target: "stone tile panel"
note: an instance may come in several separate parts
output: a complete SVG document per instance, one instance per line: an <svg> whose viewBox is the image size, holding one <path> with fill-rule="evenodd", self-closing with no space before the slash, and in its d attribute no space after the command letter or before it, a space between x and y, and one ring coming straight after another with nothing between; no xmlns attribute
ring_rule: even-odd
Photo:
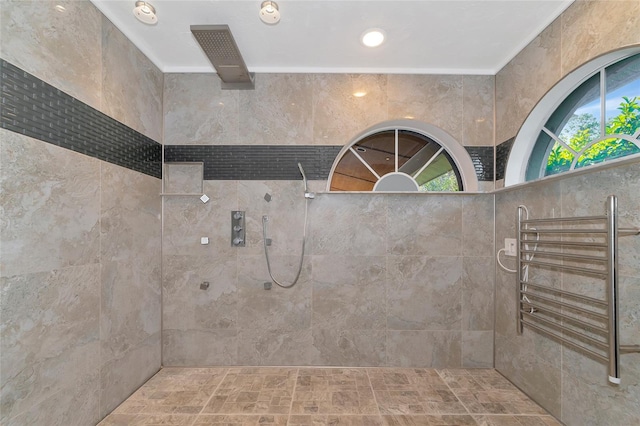
<svg viewBox="0 0 640 426"><path fill-rule="evenodd" d="M103 15L102 20L102 111L113 118L158 142L162 142L163 100L163 73L130 41Z"/></svg>
<svg viewBox="0 0 640 426"><path fill-rule="evenodd" d="M393 330L457 330L461 329L462 307L462 257L395 256L387 256L387 274L388 278L387 301L387 328Z"/></svg>
<svg viewBox="0 0 640 426"><path fill-rule="evenodd" d="M163 100L164 118L164 145L196 145L235 144L239 143L239 91L221 89L221 82L217 74L213 73L202 74L194 73L173 74L169 73L164 76Z"/></svg>
<svg viewBox="0 0 640 426"><path fill-rule="evenodd" d="M29 273L48 271L69 266L97 263L99 259L100 240L100 164L97 160L5 130L0 130L2 136L0 144L0 204L3 208L0 231L0 240L2 244L2 254L0 275L6 277Z"/></svg>
<svg viewBox="0 0 640 426"><path fill-rule="evenodd" d="M462 201L460 197L433 194L427 197L416 198L399 195L392 195L385 198L388 204L386 230L387 254L400 255L451 256L458 256L462 254Z"/></svg>
<svg viewBox="0 0 640 426"><path fill-rule="evenodd" d="M0 22L0 31L3 35L0 44L3 59L8 61L99 110L101 106L101 82L102 78L101 57L101 35L102 15L94 5L89 2L69 0L59 2L30 0L31 1L7 1L2 3ZM58 13L52 9L57 3L66 8L66 13Z"/></svg>

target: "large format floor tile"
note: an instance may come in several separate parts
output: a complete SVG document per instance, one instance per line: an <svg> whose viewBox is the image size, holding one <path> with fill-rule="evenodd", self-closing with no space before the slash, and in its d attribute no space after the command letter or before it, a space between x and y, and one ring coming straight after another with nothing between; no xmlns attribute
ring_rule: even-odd
<svg viewBox="0 0 640 426"><path fill-rule="evenodd" d="M233 367L229 368L164 368L101 422L99 426L132 425L150 425L301 426L331 425L354 426L451 426L455 425L508 426L560 426L559 422L549 415L501 375L493 369L468 369L440 370L415 368L346 368Z"/></svg>

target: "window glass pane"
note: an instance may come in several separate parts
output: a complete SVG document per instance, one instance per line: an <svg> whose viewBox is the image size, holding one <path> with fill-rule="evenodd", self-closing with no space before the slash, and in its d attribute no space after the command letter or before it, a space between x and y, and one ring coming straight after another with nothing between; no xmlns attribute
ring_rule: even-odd
<svg viewBox="0 0 640 426"><path fill-rule="evenodd" d="M336 167L331 183L330 191L372 191L377 179L355 155L351 152L347 151L342 158Z"/></svg>
<svg viewBox="0 0 640 426"><path fill-rule="evenodd" d="M428 143L407 161L403 165L399 167L398 171L405 173L411 176L415 176L416 173L437 154L441 147L440 145L434 142Z"/></svg>
<svg viewBox="0 0 640 426"><path fill-rule="evenodd" d="M640 54L636 54L606 67L602 67L568 94L551 114L544 125L539 127L538 137L529 157L525 175L527 181L568 171L573 167L582 167L630 155L640 154L639 144L640 136ZM548 96L555 104L557 94L555 87Z"/></svg>
<svg viewBox="0 0 640 426"><path fill-rule="evenodd" d="M607 134L622 134L633 135L640 127L640 55L635 55L611 66L606 69L607 92L606 99L606 124Z"/></svg>
<svg viewBox="0 0 640 426"><path fill-rule="evenodd" d="M396 156L398 160L398 172L405 174L405 178L415 181L413 188L423 191L463 191L462 176L449 153L437 142L428 136L413 131L402 129L397 130L398 149L396 154L396 129L378 132L353 143L351 149L345 150L341 158L337 159L329 186L331 191L371 191L380 180L392 173L396 172L395 164Z"/></svg>
<svg viewBox="0 0 640 426"><path fill-rule="evenodd" d="M545 171L547 166L548 155L553 147L554 141L546 132L540 131L528 163L526 173L526 181L534 180L546 175Z"/></svg>
<svg viewBox="0 0 640 426"><path fill-rule="evenodd" d="M436 157L436 158L416 179L417 182L421 191L460 191L460 185L459 178L456 173L449 156L443 152Z"/></svg>
<svg viewBox="0 0 640 426"><path fill-rule="evenodd" d="M415 156L417 156L414 160L423 156L426 150L422 150L428 145L437 145L436 151L441 146L439 145L425 136L409 131L403 130L399 130L398 135L398 149L399 153L398 164L400 170L406 163ZM420 165L421 167L424 163L423 161ZM406 171L405 171L405 173L412 174Z"/></svg>
<svg viewBox="0 0 640 426"><path fill-rule="evenodd" d="M564 172L570 170L571 164L574 158L573 153L560 144L556 142L549 154L544 176L547 176Z"/></svg>
<svg viewBox="0 0 640 426"><path fill-rule="evenodd" d="M600 138L600 120L588 110L591 109L600 111L599 103L596 108L592 106L577 110L575 114L570 117L559 136L561 140L568 144L574 151L579 152L583 149L590 143Z"/></svg>
<svg viewBox="0 0 640 426"><path fill-rule="evenodd" d="M582 167L634 154L640 153L640 149L634 143L621 139L612 138L601 141L595 144L585 151L576 164L576 168Z"/></svg>
<svg viewBox="0 0 640 426"><path fill-rule="evenodd" d="M583 145L587 142L598 138L600 133L600 73L597 73L582 84L569 95L561 104L551 116L545 126L549 130L565 142L572 147Z"/></svg>
<svg viewBox="0 0 640 426"><path fill-rule="evenodd" d="M450 171L420 186L420 191L424 192L428 191L432 191L453 192L460 191L459 184L457 180L456 175L452 169Z"/></svg>
<svg viewBox="0 0 640 426"><path fill-rule="evenodd" d="M362 158L375 170L378 175L382 176L387 173L395 171L395 130L381 132L365 138L352 146Z"/></svg>

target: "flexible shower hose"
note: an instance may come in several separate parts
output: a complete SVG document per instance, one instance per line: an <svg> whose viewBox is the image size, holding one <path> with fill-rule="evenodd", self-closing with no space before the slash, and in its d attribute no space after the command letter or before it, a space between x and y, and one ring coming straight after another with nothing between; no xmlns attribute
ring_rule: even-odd
<svg viewBox="0 0 640 426"><path fill-rule="evenodd" d="M299 265L296 276L291 284L284 284L280 282L273 276L271 268L267 242L267 228L268 216L264 215L262 218L263 228L263 242L265 255L269 276L274 283L283 288L290 288L294 286L299 279L301 272L304 258L306 237L308 208L309 198L305 197L305 203L304 224L302 246Z"/></svg>

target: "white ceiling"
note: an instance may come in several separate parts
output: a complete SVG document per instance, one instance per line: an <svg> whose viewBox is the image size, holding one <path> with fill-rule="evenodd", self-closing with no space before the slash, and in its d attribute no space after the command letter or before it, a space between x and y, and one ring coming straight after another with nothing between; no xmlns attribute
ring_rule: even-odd
<svg viewBox="0 0 640 426"><path fill-rule="evenodd" d="M282 17L279 23L271 26L262 23L258 17L261 0L149 0L157 11L158 23L153 27L137 21L132 13L135 0L91 0L128 38L164 72L215 72L189 30L191 25L228 24L249 70L260 73L302 72L327 73L495 74L564 10L571 4L573 0L425 0L399 1L277 0ZM387 35L386 43L376 48L364 48L359 39L364 30L375 27L383 29Z"/></svg>

